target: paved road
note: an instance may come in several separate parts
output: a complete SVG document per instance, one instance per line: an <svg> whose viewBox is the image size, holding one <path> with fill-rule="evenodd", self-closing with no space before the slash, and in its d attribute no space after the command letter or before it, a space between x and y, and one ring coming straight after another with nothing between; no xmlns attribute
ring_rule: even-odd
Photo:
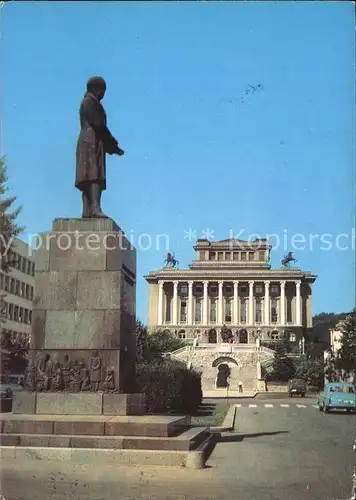
<svg viewBox="0 0 356 500"><path fill-rule="evenodd" d="M7 500L32 500L39 497L48 500L164 500L342 500L348 500L351 495L351 479L353 460L352 447L355 435L355 416L347 414L323 414L313 407L315 398L303 400L292 399L238 401L235 432L223 434L221 442L216 447L208 463L209 467L201 471L165 468L140 468L131 467L109 468L103 464L96 467L75 467L64 462L56 463L30 462L1 464L2 492Z"/></svg>
<svg viewBox="0 0 356 500"><path fill-rule="evenodd" d="M317 408L314 399L290 398L277 400L261 400L239 401L235 421L235 433L229 436L225 435L221 444L217 448L210 462L215 465L225 462L226 470L224 474L227 477L235 472L239 475L237 498L249 498L277 500L333 500L350 498L352 469L354 458L352 447L355 437L355 415L343 413L322 414ZM229 460L224 459L226 450L222 445L230 443Z"/></svg>

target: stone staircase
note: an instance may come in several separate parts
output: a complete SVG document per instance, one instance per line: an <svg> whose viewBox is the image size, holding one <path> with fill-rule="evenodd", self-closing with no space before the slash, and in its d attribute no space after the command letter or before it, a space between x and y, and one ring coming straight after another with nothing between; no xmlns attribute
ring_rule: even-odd
<svg viewBox="0 0 356 500"><path fill-rule="evenodd" d="M202 373L202 382L203 394L210 393L216 389L215 383L217 372L217 366L222 363L228 364L230 368L230 390L238 390L238 383L241 379L244 385L244 391L249 392L256 392L258 387L257 370L257 364L259 361L262 365L271 363L274 355L274 351L265 347L258 347L254 344L200 344L197 346L186 346L168 354L170 358L185 362L189 366Z"/></svg>

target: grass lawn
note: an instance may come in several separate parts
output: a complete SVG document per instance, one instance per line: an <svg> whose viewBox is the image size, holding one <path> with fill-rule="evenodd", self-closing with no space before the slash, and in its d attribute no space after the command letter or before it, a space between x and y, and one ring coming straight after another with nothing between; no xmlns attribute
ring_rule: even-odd
<svg viewBox="0 0 356 500"><path fill-rule="evenodd" d="M230 404L225 401L219 401L215 403L202 403L198 410L196 414L192 416L191 420L192 426L217 426L222 425L223 422L230 406Z"/></svg>

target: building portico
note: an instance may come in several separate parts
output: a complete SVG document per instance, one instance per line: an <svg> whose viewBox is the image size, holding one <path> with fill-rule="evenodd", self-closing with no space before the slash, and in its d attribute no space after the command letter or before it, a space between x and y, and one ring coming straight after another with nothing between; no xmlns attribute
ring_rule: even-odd
<svg viewBox="0 0 356 500"><path fill-rule="evenodd" d="M269 262L270 247L265 239L252 242L230 239L216 242L198 240L195 247L197 258L185 271L167 267L152 273L145 277L149 284L149 318L148 325L150 330L159 328L173 331L182 338L189 339L197 338L200 342L212 342L215 334L216 342L221 342L220 333L223 325L230 330L235 342L246 343L255 342L256 337L265 340L275 340L287 332L292 341L298 341L304 329L312 326L312 312L311 308L312 284L317 277L298 268L284 267L277 269L271 269Z"/></svg>

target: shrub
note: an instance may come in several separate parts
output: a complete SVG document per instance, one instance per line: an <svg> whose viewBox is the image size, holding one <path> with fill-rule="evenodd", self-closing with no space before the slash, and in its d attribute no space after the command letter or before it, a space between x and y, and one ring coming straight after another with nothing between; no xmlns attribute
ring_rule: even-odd
<svg viewBox="0 0 356 500"><path fill-rule="evenodd" d="M139 391L145 394L147 411L150 413L193 413L201 403L202 399L201 379L201 375L195 371L187 369L184 363L169 360L157 359L149 362L141 362L136 365L136 372Z"/></svg>

